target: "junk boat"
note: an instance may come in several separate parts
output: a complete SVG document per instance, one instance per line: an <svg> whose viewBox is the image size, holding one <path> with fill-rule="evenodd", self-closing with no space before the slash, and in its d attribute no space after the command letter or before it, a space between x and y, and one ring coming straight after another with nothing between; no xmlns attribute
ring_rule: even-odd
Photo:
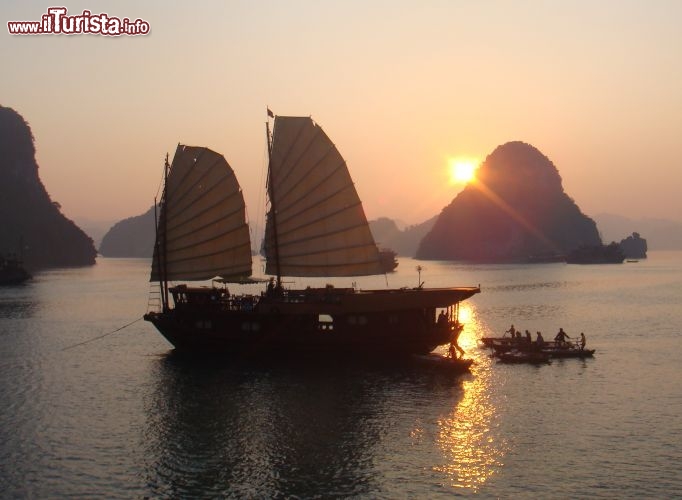
<svg viewBox="0 0 682 500"><path fill-rule="evenodd" d="M6 257L0 256L0 286L5 285L17 285L29 280L32 276L23 268L22 261L13 256L8 256Z"/></svg>
<svg viewBox="0 0 682 500"><path fill-rule="evenodd" d="M256 282L252 277L252 254L243 196L235 174L223 156L205 147L178 146L171 164L166 160L150 282L159 282L160 307L144 315L178 351L237 354L287 354L328 353L371 354L381 358L402 354L426 354L456 338L463 326L458 319L458 303L480 292L480 287L412 288L369 290L336 287L285 289L282 277L343 277L384 274L380 253L371 234L364 211L344 159L322 128L309 117L276 116L268 112L274 121L271 135L269 118L265 125L269 159L266 189L268 201L264 247L266 260L265 273L273 277L259 294L237 294L223 288L170 283L181 281L206 281L219 276L223 284ZM446 321L437 321L437 311L446 311Z"/></svg>

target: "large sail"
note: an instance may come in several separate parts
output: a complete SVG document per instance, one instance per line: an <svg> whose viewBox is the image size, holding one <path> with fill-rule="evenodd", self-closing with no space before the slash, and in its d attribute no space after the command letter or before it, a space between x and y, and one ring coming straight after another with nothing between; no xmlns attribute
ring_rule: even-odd
<svg viewBox="0 0 682 500"><path fill-rule="evenodd" d="M207 280L219 275L228 281L251 276L251 248L248 227L246 223L244 199L237 180L233 171L223 156L207 148L179 145L169 171L162 201L150 281L169 280Z"/></svg>
<svg viewBox="0 0 682 500"><path fill-rule="evenodd" d="M265 245L267 274L310 277L321 276L353 276L383 274L378 250L369 228L363 208L344 160L324 131L310 117L284 117L276 116L274 124L269 170L269 184L270 210L267 217Z"/></svg>

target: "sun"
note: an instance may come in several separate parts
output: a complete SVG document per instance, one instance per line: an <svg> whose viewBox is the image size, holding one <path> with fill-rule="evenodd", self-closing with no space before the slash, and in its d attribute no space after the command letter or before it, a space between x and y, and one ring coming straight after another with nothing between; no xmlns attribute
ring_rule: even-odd
<svg viewBox="0 0 682 500"><path fill-rule="evenodd" d="M467 158L453 158L449 160L449 170L450 184L465 184L474 180L476 171L478 167L478 160Z"/></svg>

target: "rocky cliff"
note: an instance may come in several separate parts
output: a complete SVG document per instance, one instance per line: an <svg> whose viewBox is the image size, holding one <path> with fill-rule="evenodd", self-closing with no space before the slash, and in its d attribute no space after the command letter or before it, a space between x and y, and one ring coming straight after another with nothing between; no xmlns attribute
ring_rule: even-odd
<svg viewBox="0 0 682 500"><path fill-rule="evenodd" d="M96 252L92 240L72 221L68 219L61 213L59 204L52 201L38 175L38 167L35 157L34 139L29 126L17 112L10 108L0 106L0 222L0 254L20 254L23 258L25 267L32 269L50 267L75 266L91 265L95 263Z"/></svg>
<svg viewBox="0 0 682 500"><path fill-rule="evenodd" d="M417 258L490 262L526 261L530 256L566 254L580 245L602 244L595 222L581 212L578 206L564 191L558 170L549 159L533 146L522 142L509 142L495 149L478 169L476 181L469 184L440 214L433 228L423 239L417 252Z"/></svg>
<svg viewBox="0 0 682 500"><path fill-rule="evenodd" d="M113 225L103 238L99 250L102 255L106 257L152 257L155 240L155 216L154 205L147 212L141 215L125 219Z"/></svg>
<svg viewBox="0 0 682 500"><path fill-rule="evenodd" d="M370 229L377 244L382 248L388 248L394 250L398 255L406 257L414 257L420 242L423 238L432 228L436 221L437 215L422 223L407 227L400 230L394 220L384 217L369 221Z"/></svg>

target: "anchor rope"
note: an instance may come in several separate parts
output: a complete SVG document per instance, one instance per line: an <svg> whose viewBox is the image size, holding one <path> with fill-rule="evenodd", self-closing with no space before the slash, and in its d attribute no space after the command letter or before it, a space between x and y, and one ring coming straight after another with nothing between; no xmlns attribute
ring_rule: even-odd
<svg viewBox="0 0 682 500"><path fill-rule="evenodd" d="M61 349L62 352L68 350L72 349L79 346L90 343L108 336L118 332L142 320L144 318L140 317L135 320L114 330L84 341L65 347Z"/></svg>

